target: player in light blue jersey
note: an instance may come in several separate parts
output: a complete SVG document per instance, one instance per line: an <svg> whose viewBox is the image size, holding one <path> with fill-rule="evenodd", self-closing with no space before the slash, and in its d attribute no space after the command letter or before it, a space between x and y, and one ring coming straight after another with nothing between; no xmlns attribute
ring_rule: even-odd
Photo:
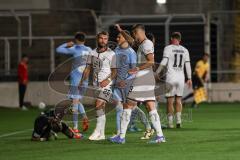
<svg viewBox="0 0 240 160"><path fill-rule="evenodd" d="M137 57L135 52L129 45L124 38L120 32L117 37L117 41L118 45L115 49L116 56L117 60L117 76L115 80L115 83L113 93L113 97L114 101L116 104L116 118L117 134L121 133L120 132L120 120L123 109L123 103L126 102L126 98L129 91L131 84L131 80L135 77L132 75L128 74L128 70L135 67L137 62Z"/></svg>
<svg viewBox="0 0 240 160"><path fill-rule="evenodd" d="M86 66L87 58L91 51L91 48L84 45L85 41L85 34L81 32L77 32L75 36L75 42L71 42L65 43L56 48L56 52L60 54L72 55L73 59L73 63L72 68L70 75L70 89L68 94L68 98L72 99L73 107L72 105L73 115L73 128L74 132L79 133L78 126L78 116L79 112L82 115L83 119L83 130L87 130L88 128L88 120L84 107L81 102L82 96L87 85L88 85L88 81L86 80L83 84L83 85L81 89L78 88L79 83L81 80L83 73L84 70Z"/></svg>
<svg viewBox="0 0 240 160"><path fill-rule="evenodd" d="M117 135L121 134L120 133L120 121L123 109L123 104L126 103L126 98L131 88L132 82L135 77L135 76L128 73L128 70L136 67L137 60L137 56L136 53L131 47L122 35L120 32L117 37L117 41L118 45L114 50L116 54L117 64L117 76L115 80L115 83L113 93L113 97L114 101L116 104L116 117ZM141 109L136 106L135 108L137 108L134 110L140 110L142 112L139 114L141 122L145 125L146 130L151 130L151 127L147 119L145 114ZM111 137L114 138L115 136Z"/></svg>

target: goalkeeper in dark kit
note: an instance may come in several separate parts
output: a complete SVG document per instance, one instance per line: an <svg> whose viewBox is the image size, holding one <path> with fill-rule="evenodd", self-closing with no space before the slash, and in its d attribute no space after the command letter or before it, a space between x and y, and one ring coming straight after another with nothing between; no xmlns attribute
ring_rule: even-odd
<svg viewBox="0 0 240 160"><path fill-rule="evenodd" d="M51 139L57 139L57 133L61 132L69 138L71 139L73 138L77 139L81 139L83 138L82 134L78 133L74 133L72 129L65 123L62 120L64 116L70 110L68 109L62 109L57 111L56 108L55 109L51 109L43 112L35 119L34 125L34 129L33 131L31 140L34 141L47 141Z"/></svg>

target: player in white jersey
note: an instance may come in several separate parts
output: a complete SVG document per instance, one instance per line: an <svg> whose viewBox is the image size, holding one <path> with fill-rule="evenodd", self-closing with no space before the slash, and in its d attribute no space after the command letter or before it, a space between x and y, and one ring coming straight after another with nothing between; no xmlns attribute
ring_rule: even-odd
<svg viewBox="0 0 240 160"><path fill-rule="evenodd" d="M165 47L164 49L163 58L161 62L159 67L156 72L158 74L161 72L164 67L167 67L166 80L166 82L169 86L166 92L167 103L168 125L169 128L173 128L174 107L173 106L174 100L176 100L176 126L177 128L181 128L181 122L182 102L181 104L185 81L184 68L186 69L187 77L187 82L188 87L192 87L191 75L191 71L190 58L188 50L180 44L181 38L181 34L178 32L174 32L171 36L171 44Z"/></svg>
<svg viewBox="0 0 240 160"><path fill-rule="evenodd" d="M115 52L113 51L107 46L108 42L109 35L108 33L103 31L104 32L100 32L97 36L97 41L98 45L97 48L93 50L88 58L87 65L86 69L84 71L84 75L82 80L80 81L82 82L88 77L90 72L91 68L93 68L93 83L99 92L99 93L96 97L96 102L95 104L96 106L97 122L95 130L89 138L89 140L104 140L105 138L105 128L106 118L104 109L106 104L112 96L112 79L114 79L116 75L116 61Z"/></svg>
<svg viewBox="0 0 240 160"><path fill-rule="evenodd" d="M138 67L133 68L128 71L129 74L134 74L136 75L129 93L126 104L124 102L124 108L121 119L121 129L120 134L116 138L111 140L112 142L121 144L125 142L125 137L127 129L130 119L132 110L137 104L137 102L145 102L147 108L149 112L149 116L155 130L156 130L157 136L151 143L157 143L166 142L162 132L160 120L158 113L155 106L155 91L154 93L155 85L155 80L152 68L154 64L154 47L152 42L146 38L145 32L145 28L142 24L138 24L133 26L132 30L134 38L136 43L140 44L137 53L139 58L141 58L141 64L138 64ZM125 38L131 44L135 41L117 25L118 29Z"/></svg>

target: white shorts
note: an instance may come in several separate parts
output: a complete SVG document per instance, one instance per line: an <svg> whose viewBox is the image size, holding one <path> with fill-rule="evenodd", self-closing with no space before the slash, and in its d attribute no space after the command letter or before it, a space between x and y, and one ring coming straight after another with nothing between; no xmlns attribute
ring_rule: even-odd
<svg viewBox="0 0 240 160"><path fill-rule="evenodd" d="M166 83L167 83L165 90L165 97L176 97L174 96L182 97L183 95L184 87L184 83L185 83L183 78L175 79L176 80L172 79L170 81L167 77Z"/></svg>
<svg viewBox="0 0 240 160"><path fill-rule="evenodd" d="M110 83L105 87L103 87L103 88L95 84L94 83L94 87L96 87L96 90L95 95L97 99L99 99L103 100L107 102L109 102L112 97L112 83Z"/></svg>
<svg viewBox="0 0 240 160"><path fill-rule="evenodd" d="M134 80L133 81L132 85L130 88L129 93L127 99L129 100L138 101L142 102L151 100L155 101L155 80L154 75L152 69L146 69L138 72Z"/></svg>

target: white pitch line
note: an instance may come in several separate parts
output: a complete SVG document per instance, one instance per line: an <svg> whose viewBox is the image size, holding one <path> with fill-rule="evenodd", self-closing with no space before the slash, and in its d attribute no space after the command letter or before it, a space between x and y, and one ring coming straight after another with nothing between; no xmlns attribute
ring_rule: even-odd
<svg viewBox="0 0 240 160"><path fill-rule="evenodd" d="M13 132L5 134L0 135L0 138L2 138L10 136L19 134L27 132L33 129L25 129L25 130Z"/></svg>

